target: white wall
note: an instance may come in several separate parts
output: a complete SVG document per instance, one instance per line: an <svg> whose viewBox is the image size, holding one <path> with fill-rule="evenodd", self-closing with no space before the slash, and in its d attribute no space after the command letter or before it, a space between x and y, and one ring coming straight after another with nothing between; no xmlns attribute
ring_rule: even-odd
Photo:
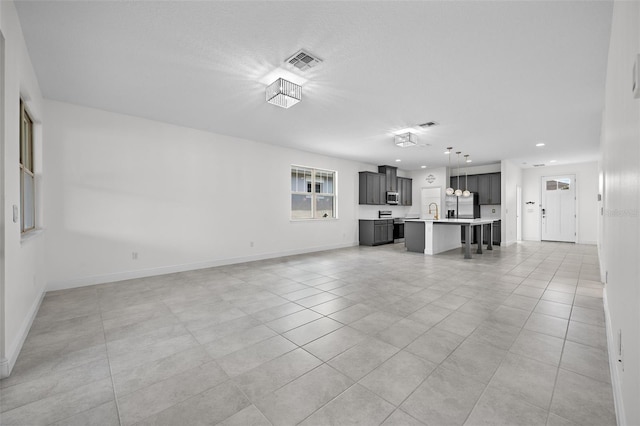
<svg viewBox="0 0 640 426"><path fill-rule="evenodd" d="M427 217L427 213L428 209L426 204L423 205L421 201L422 192L422 188L441 188L441 199L438 206L441 218L442 216L445 193L449 180L449 175L446 167L429 168L411 172L410 176L412 179L412 190L413 202L408 214L417 215L421 217Z"/></svg>
<svg viewBox="0 0 640 426"><path fill-rule="evenodd" d="M471 166L467 167L461 166L460 169L461 180L465 173L469 175L493 173L501 172L501 163L492 164L477 166ZM457 167L452 167L451 176L458 176L458 171ZM454 157L451 159L453 163L453 161Z"/></svg>
<svg viewBox="0 0 640 426"><path fill-rule="evenodd" d="M634 99L631 92L631 72L636 58L640 51L640 2L615 1L607 73L604 121L601 144L602 158L601 164L603 187L603 215L601 221L603 239L600 243L601 272L609 275L605 288L605 307L608 331L609 357L612 367L612 380L619 424L640 425L640 326L640 252L639 247L640 225L640 99ZM622 331L623 362L618 362L618 331Z"/></svg>
<svg viewBox="0 0 640 426"><path fill-rule="evenodd" d="M517 187L523 185L523 171L512 161L504 159L501 163L501 230L502 244L507 246L516 242L517 238Z"/></svg>
<svg viewBox="0 0 640 426"><path fill-rule="evenodd" d="M597 226L598 205L597 201L598 187L598 162L590 162L565 165L523 169L522 174L523 188L522 192L523 204L522 209L523 221L522 239L527 240L541 241L541 180L543 176L567 175L576 175L576 238L576 242L582 244L596 244L598 235ZM536 204L525 204L531 200Z"/></svg>
<svg viewBox="0 0 640 426"><path fill-rule="evenodd" d="M45 107L48 121L45 154L48 162L47 225L46 256L50 290L271 257L354 245L358 243L358 171L367 166L358 163L205 132L148 120L47 100ZM290 164L336 170L338 174L338 220L290 222ZM132 260L132 252L138 252L138 260Z"/></svg>
<svg viewBox="0 0 640 426"><path fill-rule="evenodd" d="M12 2L2 1L0 5L0 29L5 37L4 114L3 180L4 184L4 252L5 260L4 283L4 294L0 295L3 305L4 315L0 361L0 376L7 375L13 366L43 295L46 282L44 263L44 232L33 233L29 239L22 239L20 231L20 222L14 224L12 210L14 205L20 206L20 183L18 170L19 160L19 102L22 97L30 114L34 121L34 139L36 183L37 227L43 227L42 196L43 192L42 125L43 118L42 97L25 44L16 11Z"/></svg>

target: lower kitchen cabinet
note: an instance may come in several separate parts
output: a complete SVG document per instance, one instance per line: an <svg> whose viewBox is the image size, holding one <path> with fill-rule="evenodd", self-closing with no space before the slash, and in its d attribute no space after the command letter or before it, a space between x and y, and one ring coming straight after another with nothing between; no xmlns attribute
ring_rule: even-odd
<svg viewBox="0 0 640 426"><path fill-rule="evenodd" d="M492 243L493 245L497 245L499 246L501 242L501 220L497 220L493 222L492 227L493 238ZM486 229L483 238L484 245L488 243L488 238L489 238L487 230Z"/></svg>
<svg viewBox="0 0 640 426"><path fill-rule="evenodd" d="M497 220L492 223L492 244L500 246L501 241L501 220ZM472 227L472 231L471 238L472 236L471 244L476 244L480 237L480 226ZM486 226L483 225L483 244L488 244L489 236L489 230L488 225ZM461 233L461 242L465 244L466 238L466 230L462 226Z"/></svg>
<svg viewBox="0 0 640 426"><path fill-rule="evenodd" d="M367 245L371 246L384 244L393 243L393 238L394 226L393 219L375 219L373 220L359 220L359 237L360 245Z"/></svg>

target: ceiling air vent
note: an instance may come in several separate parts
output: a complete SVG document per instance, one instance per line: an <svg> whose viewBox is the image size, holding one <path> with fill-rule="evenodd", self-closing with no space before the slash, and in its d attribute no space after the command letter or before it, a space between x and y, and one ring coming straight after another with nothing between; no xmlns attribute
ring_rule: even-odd
<svg viewBox="0 0 640 426"><path fill-rule="evenodd" d="M288 59L285 61L289 64L292 65L302 71L306 71L308 69L313 67L323 61L318 58L303 50L300 50Z"/></svg>
<svg viewBox="0 0 640 426"><path fill-rule="evenodd" d="M419 124L419 127L425 128L429 128L438 125L438 123L431 121L425 123Z"/></svg>
<svg viewBox="0 0 640 426"><path fill-rule="evenodd" d="M533 164L533 167L541 167L545 166L545 164Z"/></svg>

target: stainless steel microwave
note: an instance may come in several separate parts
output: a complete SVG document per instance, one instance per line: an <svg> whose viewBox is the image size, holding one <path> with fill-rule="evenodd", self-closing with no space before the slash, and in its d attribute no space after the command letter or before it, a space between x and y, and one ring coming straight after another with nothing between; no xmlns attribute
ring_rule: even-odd
<svg viewBox="0 0 640 426"><path fill-rule="evenodd" d="M397 192L393 192L390 191L386 192L386 203L389 204L395 204L395 205L399 204L399 193Z"/></svg>

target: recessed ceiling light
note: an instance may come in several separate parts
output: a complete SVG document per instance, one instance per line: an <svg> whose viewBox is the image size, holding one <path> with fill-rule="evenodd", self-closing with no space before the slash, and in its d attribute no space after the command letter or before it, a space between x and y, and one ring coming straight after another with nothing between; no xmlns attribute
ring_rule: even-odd
<svg viewBox="0 0 640 426"><path fill-rule="evenodd" d="M538 143L537 142L536 147L540 147L545 146L545 143Z"/></svg>
<svg viewBox="0 0 640 426"><path fill-rule="evenodd" d="M396 159L395 162L401 162L401 159Z"/></svg>
<svg viewBox="0 0 640 426"><path fill-rule="evenodd" d="M421 168L424 169L428 167L426 165L422 165Z"/></svg>
<svg viewBox="0 0 640 426"><path fill-rule="evenodd" d="M550 160L550 163L554 163L558 161L556 160Z"/></svg>

